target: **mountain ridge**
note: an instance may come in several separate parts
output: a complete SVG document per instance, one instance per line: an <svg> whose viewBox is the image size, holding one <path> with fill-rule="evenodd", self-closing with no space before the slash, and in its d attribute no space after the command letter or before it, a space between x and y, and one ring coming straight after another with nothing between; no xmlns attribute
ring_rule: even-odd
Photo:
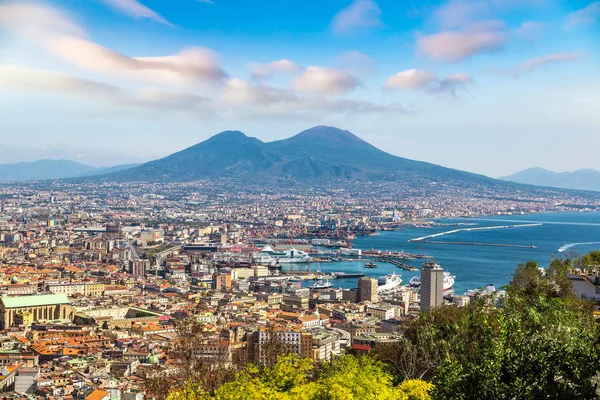
<svg viewBox="0 0 600 400"><path fill-rule="evenodd" d="M508 181L517 183L566 189L596 191L600 191L600 171L590 168L564 172L556 172L538 167L532 167L511 175L499 178L501 180Z"/></svg>
<svg viewBox="0 0 600 400"><path fill-rule="evenodd" d="M109 167L96 167L80 163L75 161L63 159L56 160L50 159L42 159L30 162L23 162L0 164L0 181L7 182L13 182L33 180L60 179L100 175L120 171L129 168L137 167L140 164L126 164Z"/></svg>

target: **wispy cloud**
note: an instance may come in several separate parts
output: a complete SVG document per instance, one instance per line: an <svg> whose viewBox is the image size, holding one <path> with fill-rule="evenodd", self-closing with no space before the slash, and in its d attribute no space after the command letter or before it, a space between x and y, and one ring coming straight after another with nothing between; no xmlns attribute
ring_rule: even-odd
<svg viewBox="0 0 600 400"><path fill-rule="evenodd" d="M335 60L333 64L335 67L348 73L354 76L362 77L374 74L377 68L375 60L360 51L353 50L351 51L347 51L339 55Z"/></svg>
<svg viewBox="0 0 600 400"><path fill-rule="evenodd" d="M382 26L381 15L381 10L375 1L371 0L354 0L352 4L338 12L334 17L331 23L331 29L335 35L341 35L354 32L358 29L372 28L375 27Z"/></svg>
<svg viewBox="0 0 600 400"><path fill-rule="evenodd" d="M566 27L571 28L576 26L587 25L597 23L600 19L600 1L596 1L583 8L569 14L567 18Z"/></svg>
<svg viewBox="0 0 600 400"><path fill-rule="evenodd" d="M203 107L212 102L207 98L186 92L149 89L130 91L125 90L117 86L96 81L44 70L6 65L0 64L0 82L4 88L12 88L23 90L41 91L84 98L104 103L110 106L124 106L148 110L178 111Z"/></svg>
<svg viewBox="0 0 600 400"><path fill-rule="evenodd" d="M168 21L155 11L147 7L137 0L101 0L104 4L125 15L138 19L149 19L168 25L173 25Z"/></svg>
<svg viewBox="0 0 600 400"><path fill-rule="evenodd" d="M548 65L553 64L576 60L585 57L585 52L567 52L565 53L557 53L530 59L510 69L501 69L500 72L506 75L517 76Z"/></svg>

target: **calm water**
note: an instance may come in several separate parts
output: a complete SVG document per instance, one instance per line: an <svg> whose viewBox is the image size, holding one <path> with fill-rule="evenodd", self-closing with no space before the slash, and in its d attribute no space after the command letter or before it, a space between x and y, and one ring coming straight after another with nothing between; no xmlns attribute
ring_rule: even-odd
<svg viewBox="0 0 600 400"><path fill-rule="evenodd" d="M545 267L558 253L558 249L567 244L597 242L597 244L584 244L572 246L569 250L582 254L593 250L600 249L600 213L564 213L515 216L489 217L478 219L444 220L439 222L444 223L464 222L478 224L473 226L448 226L432 228L413 228L401 231L389 232L381 232L377 235L368 237L358 237L353 243L354 248L403 251L434 256L436 261L446 270L456 275L455 292L460 293L492 283L498 287L508 283L517 265L528 260L535 260ZM464 241L468 242L514 244L529 246L534 245L538 248L519 248L412 243L406 242L410 239L461 228L522 224L542 222L542 226L462 232L431 239L437 241ZM407 272L386 263L378 263L379 269L363 269L364 262L336 262L320 264L322 272L344 271L349 272L365 272L367 276L377 277L393 272L401 275L405 284L412 278L420 272ZM333 281L335 287L351 288L356 287L357 279L338 279ZM405 263L420 267L421 261L408 261ZM314 270L318 267L313 263L310 269Z"/></svg>

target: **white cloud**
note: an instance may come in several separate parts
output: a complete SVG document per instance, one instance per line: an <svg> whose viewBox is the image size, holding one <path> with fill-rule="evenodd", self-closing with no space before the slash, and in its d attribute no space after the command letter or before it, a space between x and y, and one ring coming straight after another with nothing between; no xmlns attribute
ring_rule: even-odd
<svg viewBox="0 0 600 400"><path fill-rule="evenodd" d="M371 28L381 26L383 25L381 21L381 10L375 1L371 0L354 0L352 4L338 12L334 17L331 23L331 28L333 33L339 35L353 32L357 29Z"/></svg>
<svg viewBox="0 0 600 400"><path fill-rule="evenodd" d="M413 69L400 72L389 77L384 84L384 89L399 89L410 90L421 89L430 85L439 78L431 72Z"/></svg>
<svg viewBox="0 0 600 400"><path fill-rule="evenodd" d="M285 59L280 59L282 60L275 61L265 65L261 64L255 64L252 68L251 74L253 80L263 80L268 79L276 75L292 76L302 70L302 67L301 67L289 60Z"/></svg>
<svg viewBox="0 0 600 400"><path fill-rule="evenodd" d="M100 0L106 5L123 14L135 18L146 18L168 25L172 24L162 16L153 10L144 5L137 0Z"/></svg>
<svg viewBox="0 0 600 400"><path fill-rule="evenodd" d="M458 99L459 90L464 90L468 84L472 83L474 79L469 75L460 73L451 75L440 80L437 75L431 72L422 70L411 69L400 72L389 77L384 84L383 90L422 90L434 94L448 95Z"/></svg>
<svg viewBox="0 0 600 400"><path fill-rule="evenodd" d="M344 72L332 68L315 66L308 66L301 74L294 78L291 84L292 89L301 92L306 92L317 93L327 95L332 95L345 93L354 89L359 85L359 81L354 77Z"/></svg>
<svg viewBox="0 0 600 400"><path fill-rule="evenodd" d="M465 29L458 31L445 31L430 35L422 35L417 38L417 52L435 61L449 63L456 63L479 54L493 52L502 49L508 38L503 25L497 21L488 21L469 25Z"/></svg>
<svg viewBox="0 0 600 400"><path fill-rule="evenodd" d="M23 37L29 40L40 40L45 39L50 31L54 35L67 35L77 37L86 37L87 33L79 26L64 14L56 9L41 4L25 3L9 3L4 5L0 4L0 27L4 27L8 31Z"/></svg>
<svg viewBox="0 0 600 400"><path fill-rule="evenodd" d="M132 57L119 53L88 40L85 30L58 11L48 7L23 4L17 5L0 6L0 25L17 35L31 41L56 56L83 69L97 71L161 83L171 84L208 83L219 81L227 75L220 67L216 56L212 51L202 48L187 48L173 55L158 57Z"/></svg>
<svg viewBox="0 0 600 400"><path fill-rule="evenodd" d="M570 28L577 26L594 24L600 20L600 1L596 1L583 8L569 14L567 19L566 26Z"/></svg>

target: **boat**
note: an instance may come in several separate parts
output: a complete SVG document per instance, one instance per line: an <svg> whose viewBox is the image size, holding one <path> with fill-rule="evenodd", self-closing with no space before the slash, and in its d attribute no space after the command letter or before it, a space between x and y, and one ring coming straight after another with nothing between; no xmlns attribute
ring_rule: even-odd
<svg viewBox="0 0 600 400"><path fill-rule="evenodd" d="M275 265L293 263L309 263L313 260L306 252L298 250L294 248L286 251L278 252L274 250L269 246L264 246L259 253L253 256L254 261L261 264L274 266Z"/></svg>
<svg viewBox="0 0 600 400"><path fill-rule="evenodd" d="M450 273L445 271L444 273L443 286L443 290L446 291L451 289L454 285L455 281L455 277L454 275L450 275ZM409 282L409 286L413 288L420 288L421 283L421 279L420 276L416 276L411 278Z"/></svg>
<svg viewBox="0 0 600 400"><path fill-rule="evenodd" d="M402 282L401 276L394 273L378 278L378 291L380 292L384 291L388 291L395 288L399 286Z"/></svg>
<svg viewBox="0 0 600 400"><path fill-rule="evenodd" d="M330 282L328 281L318 280L320 279L315 279L315 282L311 285L308 286L309 289L316 290L318 290L330 288L334 285Z"/></svg>
<svg viewBox="0 0 600 400"><path fill-rule="evenodd" d="M366 275L363 273L354 273L338 272L334 272L333 275L337 278L354 278L363 277Z"/></svg>
<svg viewBox="0 0 600 400"><path fill-rule="evenodd" d="M378 268L377 264L371 262L367 262L364 264L364 268Z"/></svg>

